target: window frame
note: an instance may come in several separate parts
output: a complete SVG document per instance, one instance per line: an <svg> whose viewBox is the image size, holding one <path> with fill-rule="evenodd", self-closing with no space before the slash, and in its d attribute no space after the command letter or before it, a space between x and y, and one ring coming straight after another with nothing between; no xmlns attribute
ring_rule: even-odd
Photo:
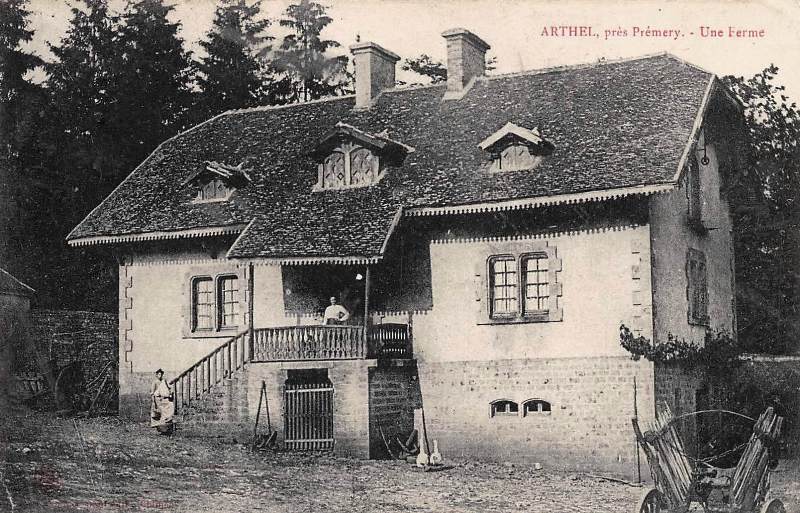
<svg viewBox="0 0 800 513"><path fill-rule="evenodd" d="M521 404L521 408L520 412L523 417L529 417L548 416L552 414L553 409L552 402L539 398L533 398L523 401ZM548 408L547 410L528 410L528 404L546 404Z"/></svg>
<svg viewBox="0 0 800 513"><path fill-rule="evenodd" d="M321 192L334 190L353 189L373 186L379 182L385 174L382 170L381 165L381 156L375 151L367 146L350 142L345 142L331 149L328 153L322 160L318 162L318 179L312 190L314 192ZM344 177L342 185L327 185L325 178L325 162L335 153L343 154L344 173ZM358 152L363 150L371 156L371 170L370 172L371 180L353 184L353 158Z"/></svg>
<svg viewBox="0 0 800 513"><path fill-rule="evenodd" d="M181 297L182 326L181 330L182 338L186 339L227 337L248 325L250 313L248 308L249 298L249 293L246 268L237 266L228 268L211 270L204 266L193 266L183 273L183 283ZM198 306L195 293L196 285L201 281L210 281L211 313L211 327L199 327L197 322ZM236 288L230 300L236 303L236 325L225 326L221 318L223 314L222 287L223 281L229 278L236 280Z"/></svg>
<svg viewBox="0 0 800 513"><path fill-rule="evenodd" d="M216 317L216 327L217 331L232 330L237 330L240 325L238 321L240 317L240 304L239 295L240 291L239 282L239 276L235 274L221 274L216 276L216 288L215 293L216 305L215 309ZM224 280L234 280L236 284L236 288L232 290L235 301L231 302L226 302L224 296L225 291L222 286ZM237 323L229 325L225 323L224 319L226 315L225 308L225 304L234 304L236 309L233 315Z"/></svg>
<svg viewBox="0 0 800 513"><path fill-rule="evenodd" d="M531 170L538 168L543 159L543 155L534 153L533 149L530 144L523 143L521 140L516 140L497 148L491 155L490 173L501 173L514 171ZM503 154L512 148L516 149L524 149L527 153L526 162L522 164L517 156L505 164Z"/></svg>
<svg viewBox="0 0 800 513"><path fill-rule="evenodd" d="M193 200L194 203L206 203L223 202L228 201L236 190L236 188L219 177L214 177L209 180L204 180L199 182L196 196ZM221 185L225 190L225 196L220 196L214 195L214 197L207 198L203 197L205 189L214 182L214 190L218 191Z"/></svg>
<svg viewBox="0 0 800 513"><path fill-rule="evenodd" d="M520 309L519 299L520 295L520 281L518 260L512 255L506 254L504 255L493 255L488 258L488 269L487 276L489 283L489 289L488 306L490 313L490 317L494 319L513 319L518 317ZM501 262L514 262L512 267L515 278L514 289L514 295L501 298L502 300L509 301L513 299L515 306L515 310L499 313L495 312L495 304L497 300L496 293L496 288L494 266L496 263ZM507 281L500 286L506 288L511 288ZM513 274L506 270L503 275Z"/></svg>
<svg viewBox="0 0 800 513"><path fill-rule="evenodd" d="M190 307L191 311L191 332L213 332L215 324L215 313L216 309L215 294L214 278L208 275L192 276L190 287L191 293L191 303ZM196 286L202 282L211 284L210 292L205 290L204 293L209 294L211 299L211 303L204 303L202 304L210 306L210 315L202 317L208 317L210 326L204 327L199 327L199 305L198 298L199 292Z"/></svg>
<svg viewBox="0 0 800 513"><path fill-rule="evenodd" d="M491 401L489 405L490 407L489 412L491 418L504 417L519 417L519 403L510 399L496 399L498 400ZM498 411L497 409L498 405L505 405L510 407L513 406L517 411L511 411L511 408L507 408L508 411Z"/></svg>
<svg viewBox="0 0 800 513"><path fill-rule="evenodd" d="M503 324L563 321L563 311L559 304L562 293L562 284L558 280L557 273L561 272L561 259L557 257L556 247L543 243L510 243L494 243L490 249L492 253L481 263L481 269L476 269L476 275L482 284L477 290L476 300L479 304L478 324ZM516 312L495 313L495 288L494 263L501 259L513 259L517 278L516 285ZM527 293L527 261L536 259L547 259L547 293L546 299L547 309L538 308L526 310L528 302Z"/></svg>

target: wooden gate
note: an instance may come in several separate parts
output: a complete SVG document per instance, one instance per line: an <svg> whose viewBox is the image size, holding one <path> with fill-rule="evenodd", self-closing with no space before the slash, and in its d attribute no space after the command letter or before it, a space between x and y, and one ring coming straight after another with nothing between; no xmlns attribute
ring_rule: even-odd
<svg viewBox="0 0 800 513"><path fill-rule="evenodd" d="M285 396L284 442L287 449L315 451L320 450L328 451L333 449L334 444L333 427L333 386L329 381L325 383L286 383Z"/></svg>

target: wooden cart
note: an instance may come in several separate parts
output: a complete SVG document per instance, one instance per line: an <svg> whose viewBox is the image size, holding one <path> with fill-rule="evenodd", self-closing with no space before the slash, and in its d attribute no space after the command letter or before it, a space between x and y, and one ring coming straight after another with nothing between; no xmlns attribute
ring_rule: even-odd
<svg viewBox="0 0 800 513"><path fill-rule="evenodd" d="M735 468L731 469L720 469L708 465L701 468L693 466L686 454L683 444L675 427L675 418L667 407L656 414L655 420L643 434L637 418L632 419L635 434L649 464L654 486L644 491L633 513L684 513L690 511L700 511L726 513L785 513L784 505L779 499L769 498L770 471L768 467L769 459L769 447L779 439L783 418L774 414L773 408L767 408L756 421L753 432Z"/></svg>

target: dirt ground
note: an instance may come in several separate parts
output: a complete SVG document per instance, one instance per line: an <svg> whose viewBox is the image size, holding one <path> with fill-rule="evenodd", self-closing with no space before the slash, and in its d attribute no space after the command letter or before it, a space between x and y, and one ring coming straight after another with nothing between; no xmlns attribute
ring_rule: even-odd
<svg viewBox="0 0 800 513"><path fill-rule="evenodd" d="M583 474L537 470L527 466L450 461L452 468L437 472L424 472L408 464L389 461L361 461L329 456L271 452L253 453L244 445L230 440L158 436L146 426L123 422L113 418L87 419L67 419L41 414L26 414L5 425L0 511L29 512L121 512L130 511L205 512L440 512L583 512L587 513L632 511L642 488ZM783 462L772 479L776 494L789 500L787 511L800 511L800 466L797 461Z"/></svg>

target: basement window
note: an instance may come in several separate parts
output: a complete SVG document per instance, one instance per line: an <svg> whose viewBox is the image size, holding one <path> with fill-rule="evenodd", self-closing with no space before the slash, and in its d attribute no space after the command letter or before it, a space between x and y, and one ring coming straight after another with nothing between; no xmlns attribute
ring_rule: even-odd
<svg viewBox="0 0 800 513"><path fill-rule="evenodd" d="M515 402L510 400L500 399L502 400L497 400L490 403L490 417L505 416L518 416L519 410L519 405Z"/></svg>
<svg viewBox="0 0 800 513"><path fill-rule="evenodd" d="M551 412L551 403L547 401L540 399L532 399L523 403L523 416L545 415L549 415Z"/></svg>

